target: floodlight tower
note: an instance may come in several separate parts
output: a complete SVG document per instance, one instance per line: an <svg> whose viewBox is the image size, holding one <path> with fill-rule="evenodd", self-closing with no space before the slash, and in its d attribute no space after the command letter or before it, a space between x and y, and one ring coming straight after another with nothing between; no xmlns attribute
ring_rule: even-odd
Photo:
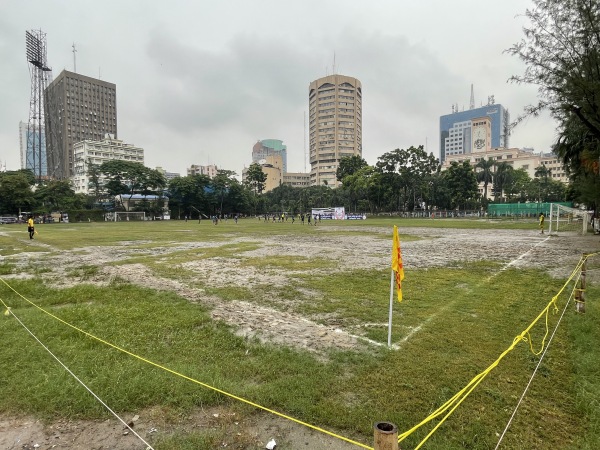
<svg viewBox="0 0 600 450"><path fill-rule="evenodd" d="M39 30L26 31L26 55L29 66L31 81L31 94L26 146L25 168L30 168L39 182L43 176L49 175L47 170L46 137L44 119L44 92L52 73L47 64L46 34Z"/></svg>

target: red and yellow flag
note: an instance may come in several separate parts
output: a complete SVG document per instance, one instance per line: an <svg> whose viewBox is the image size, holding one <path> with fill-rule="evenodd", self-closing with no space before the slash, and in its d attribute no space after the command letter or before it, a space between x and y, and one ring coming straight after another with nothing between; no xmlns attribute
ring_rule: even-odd
<svg viewBox="0 0 600 450"><path fill-rule="evenodd" d="M402 282L404 279L404 274L402 256L399 237L397 225L394 225L393 232L393 238L392 261L392 269L395 273L396 287L397 291L398 301L401 302L402 300Z"/></svg>

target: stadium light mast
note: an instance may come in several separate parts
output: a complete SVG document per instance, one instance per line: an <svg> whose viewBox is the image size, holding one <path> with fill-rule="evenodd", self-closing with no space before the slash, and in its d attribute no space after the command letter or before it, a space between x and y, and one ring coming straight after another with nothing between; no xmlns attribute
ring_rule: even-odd
<svg viewBox="0 0 600 450"><path fill-rule="evenodd" d="M47 167L46 143L44 101L44 91L47 86L51 71L47 64L46 43L46 34L40 30L26 31L26 54L31 80L31 92L26 144L25 168L31 169L39 182L48 173L42 168Z"/></svg>

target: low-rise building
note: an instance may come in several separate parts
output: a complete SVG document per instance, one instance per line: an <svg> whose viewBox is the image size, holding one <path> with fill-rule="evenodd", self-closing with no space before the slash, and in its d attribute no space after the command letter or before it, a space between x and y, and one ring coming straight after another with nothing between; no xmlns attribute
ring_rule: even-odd
<svg viewBox="0 0 600 450"><path fill-rule="evenodd" d="M561 162L555 154L551 153L534 153L532 148L519 149L517 148L494 148L484 152L470 153L451 155L447 154L445 159L442 164L442 170L448 169L452 162L462 163L467 160L474 167L479 161L491 159L498 164L505 162L510 165L515 169L524 169L532 179L535 178L535 172L537 167L544 166L551 170L550 177L554 180L566 183L569 181ZM492 185L488 185L488 197L490 200L493 196ZM484 191L484 185L480 182L479 191L483 197Z"/></svg>
<svg viewBox="0 0 600 450"><path fill-rule="evenodd" d="M289 173L284 173L283 178L282 185L288 185L294 187L306 187L310 186L310 173L301 173L287 172Z"/></svg>
<svg viewBox="0 0 600 450"><path fill-rule="evenodd" d="M219 169L216 165L191 165L187 170L187 175L207 175L210 179L214 178L217 174Z"/></svg>
<svg viewBox="0 0 600 450"><path fill-rule="evenodd" d="M122 140L116 139L108 133L102 140L98 141L90 140L86 140L75 143L73 148L74 156L74 174L71 178L71 182L75 193L79 193L88 194L93 187L90 186L90 178L88 174L90 164L98 166L107 161L114 160L120 160L144 164L144 149L133 145L124 143ZM100 176L100 184L102 185L104 181L104 177Z"/></svg>
<svg viewBox="0 0 600 450"><path fill-rule="evenodd" d="M167 181L169 181L175 178L179 178L181 174L177 173L169 172L164 169L161 167L156 167L155 171L156 170L164 176Z"/></svg>

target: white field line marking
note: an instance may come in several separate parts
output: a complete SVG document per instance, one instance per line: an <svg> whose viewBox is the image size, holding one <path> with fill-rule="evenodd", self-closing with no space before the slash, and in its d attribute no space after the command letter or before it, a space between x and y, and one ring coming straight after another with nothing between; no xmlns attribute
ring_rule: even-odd
<svg viewBox="0 0 600 450"><path fill-rule="evenodd" d="M448 303L442 308L435 313L431 315L420 324L416 327L411 330L408 334L399 341L399 344L402 344L406 342L418 332L426 325L431 322L431 321L456 303L456 300ZM534 245L528 250L512 261L508 263L496 273L489 277L477 287L489 282L496 276L500 273L504 271L517 262L521 260L526 256L536 247L546 242L550 237L550 235L543 240L539 242ZM397 345L393 347L397 347Z"/></svg>
<svg viewBox="0 0 600 450"><path fill-rule="evenodd" d="M528 250L510 262L508 263L497 272L489 277L486 281L487 282L491 281L495 277L502 272L506 270L519 261L520 261L526 257L530 252L538 246L544 244L550 237L551 236L547 236L546 238L539 242L535 244Z"/></svg>
<svg viewBox="0 0 600 450"><path fill-rule="evenodd" d="M435 313L431 315L417 326L412 329L408 334L399 341L399 344L402 344L406 342L418 332L426 325L439 315L444 312L456 303L456 300L455 300L448 303L440 309Z"/></svg>

